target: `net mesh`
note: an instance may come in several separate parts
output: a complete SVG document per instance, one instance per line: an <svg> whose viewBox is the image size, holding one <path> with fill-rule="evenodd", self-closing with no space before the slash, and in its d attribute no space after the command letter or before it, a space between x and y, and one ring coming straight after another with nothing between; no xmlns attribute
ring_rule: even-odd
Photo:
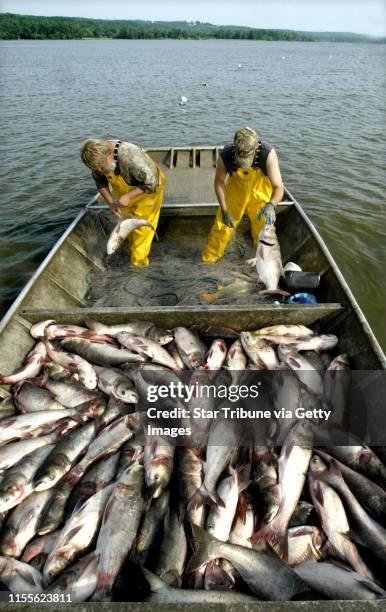
<svg viewBox="0 0 386 612"><path fill-rule="evenodd" d="M87 239L88 251L103 264L104 271L96 269L89 273L87 279L89 287L87 298L90 305L116 307L140 307L190 305L214 305L266 303L272 301L272 297L258 295L255 267L245 263L247 259L254 256L254 252L250 232L238 230L233 236L227 248L225 256L217 263L210 265L203 264L201 259L203 246L202 241L189 236L185 242L167 236L158 241L156 236L153 242L150 257L151 261L149 267L137 268L131 265L127 241L111 256L106 255L106 242L115 224L110 214L103 212L92 216L92 225L87 227Z"/></svg>

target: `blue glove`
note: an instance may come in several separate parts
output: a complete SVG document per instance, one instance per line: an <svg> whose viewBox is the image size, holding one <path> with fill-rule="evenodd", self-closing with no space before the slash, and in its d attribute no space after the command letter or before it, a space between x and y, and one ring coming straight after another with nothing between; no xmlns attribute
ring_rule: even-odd
<svg viewBox="0 0 386 612"><path fill-rule="evenodd" d="M270 202L268 202L260 211L258 215L258 220L261 220L263 215L265 215L266 219L266 224L270 225L275 223L276 219L276 215L274 205Z"/></svg>

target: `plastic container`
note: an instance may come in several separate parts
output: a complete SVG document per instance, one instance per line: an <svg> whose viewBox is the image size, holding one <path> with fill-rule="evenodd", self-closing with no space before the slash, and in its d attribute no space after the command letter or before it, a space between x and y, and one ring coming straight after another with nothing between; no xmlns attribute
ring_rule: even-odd
<svg viewBox="0 0 386 612"><path fill-rule="evenodd" d="M296 293L288 298L288 303L293 304L317 304L317 301L314 295L307 293Z"/></svg>

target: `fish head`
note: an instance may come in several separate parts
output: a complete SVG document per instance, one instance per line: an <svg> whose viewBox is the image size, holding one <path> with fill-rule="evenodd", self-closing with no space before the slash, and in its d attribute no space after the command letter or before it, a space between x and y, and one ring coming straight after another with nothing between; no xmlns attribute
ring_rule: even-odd
<svg viewBox="0 0 386 612"><path fill-rule="evenodd" d="M95 389L97 385L97 377L95 372L91 366L90 367L84 368L78 370L79 378L79 380L83 386L84 386L88 389Z"/></svg>
<svg viewBox="0 0 386 612"><path fill-rule="evenodd" d="M168 484L170 479L171 473L171 468L169 464L163 463L155 463L150 465L146 471L146 484L149 490L149 497L155 499L161 496L162 493Z"/></svg>
<svg viewBox="0 0 386 612"><path fill-rule="evenodd" d="M122 381L114 386L112 393L115 398L120 400L126 403L138 403L138 395L130 381Z"/></svg>
<svg viewBox="0 0 386 612"><path fill-rule="evenodd" d="M43 473L34 480L34 491L42 491L51 488L55 483L61 475L59 468L57 465L52 464L46 468Z"/></svg>
<svg viewBox="0 0 386 612"><path fill-rule="evenodd" d="M322 458L317 455L313 455L313 456L310 462L310 474L314 476L317 476L321 474L326 470L327 470L327 466L325 462L322 459Z"/></svg>
<svg viewBox="0 0 386 612"><path fill-rule="evenodd" d="M157 327L153 325L147 333L147 337L160 345L164 345L168 344L173 341L174 337L171 331L162 329Z"/></svg>
<svg viewBox="0 0 386 612"><path fill-rule="evenodd" d="M268 243L273 245L277 243L277 238L275 226L271 223L270 225L266 224L263 229L260 233L259 238L259 240L263 240Z"/></svg>

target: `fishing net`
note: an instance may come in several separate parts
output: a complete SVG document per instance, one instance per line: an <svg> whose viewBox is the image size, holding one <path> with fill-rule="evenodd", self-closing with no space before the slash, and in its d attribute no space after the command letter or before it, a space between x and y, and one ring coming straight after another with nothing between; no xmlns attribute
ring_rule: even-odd
<svg viewBox="0 0 386 612"><path fill-rule="evenodd" d="M187 232L182 241L162 233L162 223L159 230L160 240L154 239L150 255L150 265L139 269L131 265L127 241L111 256L106 255L106 242L115 224L110 214L103 211L92 216L92 225L87 227L87 240L88 252L102 263L104 271L96 269L89 273L87 279L89 290L87 299L93 306L125 307L177 306L244 304L262 303L272 301L272 297L259 296L256 281L256 268L245 263L246 259L255 256L249 229L238 229L234 234L223 258L217 263L210 265L203 264L201 257L207 234L199 237L193 231Z"/></svg>

